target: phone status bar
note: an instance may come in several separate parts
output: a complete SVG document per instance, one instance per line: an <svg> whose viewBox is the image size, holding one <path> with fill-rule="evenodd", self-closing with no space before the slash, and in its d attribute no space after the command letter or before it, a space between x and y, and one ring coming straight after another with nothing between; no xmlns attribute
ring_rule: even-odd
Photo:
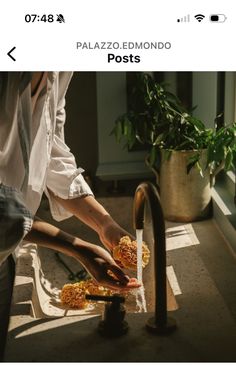
<svg viewBox="0 0 236 366"><path fill-rule="evenodd" d="M199 23L207 22L218 23L223 23L227 20L227 16L224 14L216 14L205 15L201 13L199 13L192 15L188 14L183 16L179 18L177 18L177 22L180 23L198 22Z"/></svg>

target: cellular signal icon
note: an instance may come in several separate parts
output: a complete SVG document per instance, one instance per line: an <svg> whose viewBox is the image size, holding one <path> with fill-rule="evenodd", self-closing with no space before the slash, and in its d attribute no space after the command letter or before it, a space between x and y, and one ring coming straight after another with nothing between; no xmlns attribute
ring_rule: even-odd
<svg viewBox="0 0 236 366"><path fill-rule="evenodd" d="M206 17L202 14L198 14L194 16L198 22L200 22Z"/></svg>
<svg viewBox="0 0 236 366"><path fill-rule="evenodd" d="M65 23L65 20L63 15L61 14L57 14L57 21L60 23Z"/></svg>
<svg viewBox="0 0 236 366"><path fill-rule="evenodd" d="M185 16L181 18L179 18L177 20L177 22L190 22L190 15L189 14Z"/></svg>

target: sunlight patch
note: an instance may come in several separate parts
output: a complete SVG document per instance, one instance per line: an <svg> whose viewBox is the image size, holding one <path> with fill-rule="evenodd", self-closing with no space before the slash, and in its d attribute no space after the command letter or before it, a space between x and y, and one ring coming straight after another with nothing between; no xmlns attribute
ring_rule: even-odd
<svg viewBox="0 0 236 366"><path fill-rule="evenodd" d="M197 237L191 224L185 224L187 225L182 225L169 228L166 231L166 250L172 250L181 248L185 247L199 244L199 241Z"/></svg>

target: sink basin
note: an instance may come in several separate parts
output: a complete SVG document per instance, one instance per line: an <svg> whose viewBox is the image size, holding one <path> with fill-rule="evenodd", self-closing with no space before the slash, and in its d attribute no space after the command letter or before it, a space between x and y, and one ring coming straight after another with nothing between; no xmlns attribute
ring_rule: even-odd
<svg viewBox="0 0 236 366"><path fill-rule="evenodd" d="M13 295L13 304L12 309L13 313L25 315L29 315L35 318L42 318L81 315L90 315L101 314L105 304L99 303L90 304L88 308L80 310L69 309L62 305L59 297L60 291L64 284L69 283L68 274L65 269L56 259L55 252L49 249L40 247L32 243L26 243L19 249L16 271L15 285ZM143 272L143 279L148 313L154 311L154 300L153 295L154 291L152 269L152 259ZM175 310L178 308L172 287L168 279L167 284L167 296L168 310ZM130 293L126 298L126 308L127 312L137 312L136 298L134 293ZM62 259L69 265L73 272L77 272L82 268L79 263L72 258L61 254ZM137 274L129 272L128 274L134 277Z"/></svg>

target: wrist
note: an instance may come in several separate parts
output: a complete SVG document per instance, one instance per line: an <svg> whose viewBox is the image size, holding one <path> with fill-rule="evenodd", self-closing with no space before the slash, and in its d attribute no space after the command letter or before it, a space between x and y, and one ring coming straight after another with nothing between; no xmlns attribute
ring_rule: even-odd
<svg viewBox="0 0 236 366"><path fill-rule="evenodd" d="M124 236L124 230L110 217L106 217L100 229L99 235L100 239L107 249L112 252L115 246L117 246L122 236Z"/></svg>
<svg viewBox="0 0 236 366"><path fill-rule="evenodd" d="M91 243L85 241L77 237L76 236L72 245L72 250L74 254L73 255L77 257L77 260L82 254L83 256L84 251L85 251L90 247Z"/></svg>
<svg viewBox="0 0 236 366"><path fill-rule="evenodd" d="M108 230L110 229L108 228L112 228L117 225L113 219L109 214L107 214L102 217L102 218L99 225L98 226L98 232L97 232L99 236L101 235Z"/></svg>

